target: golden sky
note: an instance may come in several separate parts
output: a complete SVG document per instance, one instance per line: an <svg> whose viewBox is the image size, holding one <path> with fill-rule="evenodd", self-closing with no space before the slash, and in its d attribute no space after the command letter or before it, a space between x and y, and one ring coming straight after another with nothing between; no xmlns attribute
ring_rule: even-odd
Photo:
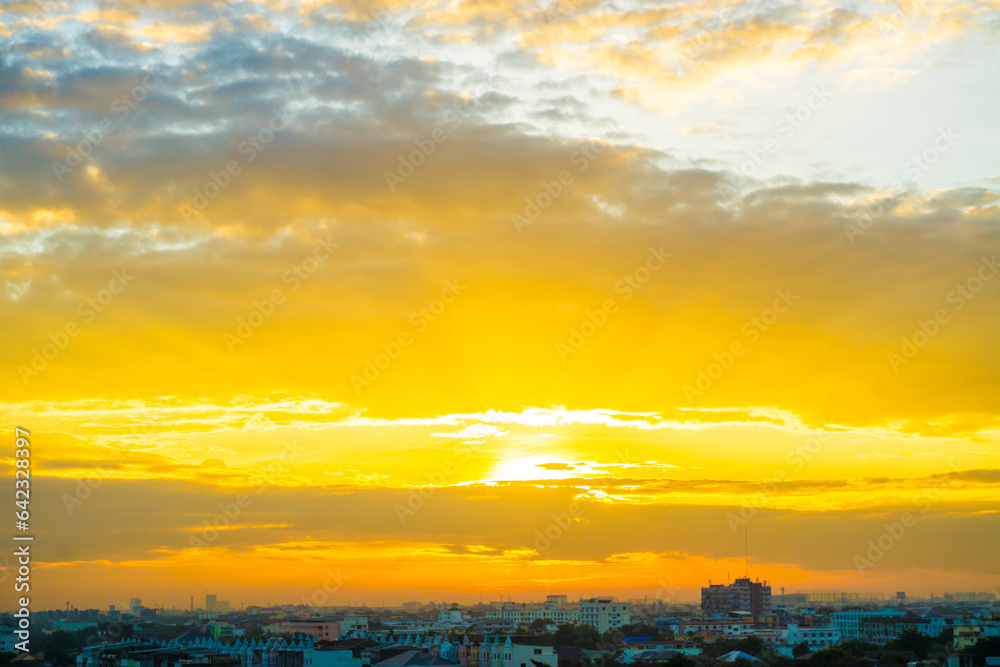
<svg viewBox="0 0 1000 667"><path fill-rule="evenodd" d="M183 606L209 589L234 602L299 601L323 590L337 603L536 598L549 594L695 599L699 586L743 573L743 531L749 534L752 574L780 589L935 593L1000 587L1000 402L997 72L1000 2L619 2L153 2L8 2L0 12L0 284L3 423L31 430L36 608L144 603ZM3 460L5 479L13 479L13 444Z"/></svg>

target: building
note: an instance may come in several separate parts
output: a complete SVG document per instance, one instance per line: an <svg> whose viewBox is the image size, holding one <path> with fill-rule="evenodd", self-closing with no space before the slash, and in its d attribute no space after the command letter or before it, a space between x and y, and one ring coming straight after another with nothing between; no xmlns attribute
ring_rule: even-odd
<svg viewBox="0 0 1000 667"><path fill-rule="evenodd" d="M758 616L770 613L772 609L771 589L766 582L753 582L747 577L737 579L731 584L711 584L707 587L702 587L702 610L705 615L713 616L723 616L732 612L746 612Z"/></svg>
<svg viewBox="0 0 1000 667"><path fill-rule="evenodd" d="M568 605L568 597L565 595L548 595L544 605L546 609L565 609Z"/></svg>
<svg viewBox="0 0 1000 667"><path fill-rule="evenodd" d="M754 634L754 623L750 620L720 619L710 619L708 620L695 620L689 621L683 620L678 623L676 632L678 636L683 637L689 634L707 636L715 636L731 638L742 638Z"/></svg>
<svg viewBox="0 0 1000 667"><path fill-rule="evenodd" d="M334 641L339 639L341 635L341 623L337 621L322 619L282 619L280 625L280 631L283 635L285 633L301 634L309 636L317 640L323 640Z"/></svg>
<svg viewBox="0 0 1000 667"><path fill-rule="evenodd" d="M593 626L602 634L608 630L630 624L631 620L629 603L616 602L611 598L591 598L587 600L580 600L578 613L579 623Z"/></svg>
<svg viewBox="0 0 1000 667"><path fill-rule="evenodd" d="M975 645L980 638L1000 636L1000 621L978 621L966 620L964 621L956 621L953 626L954 634L954 648L959 651Z"/></svg>
<svg viewBox="0 0 1000 667"><path fill-rule="evenodd" d="M693 642L682 640L652 640L650 641L627 643L622 652L622 662L626 665L648 663L662 663L674 655L679 654L691 656L700 654L702 650L698 645Z"/></svg>
<svg viewBox="0 0 1000 667"><path fill-rule="evenodd" d="M545 604L504 602L494 603L494 608L486 611L485 616L486 621L509 621L516 625L529 625L536 620L543 619L549 620L556 624L575 623L579 621L579 611L575 608L570 608L564 603L554 602L551 598L561 599L565 600L565 596L550 596Z"/></svg>
<svg viewBox="0 0 1000 667"><path fill-rule="evenodd" d="M16 645L19 640L15 633L15 628L5 626L0 629L0 652L5 653L17 653Z"/></svg>
<svg viewBox="0 0 1000 667"><path fill-rule="evenodd" d="M895 610L867 611L855 610L834 612L831 617L831 624L839 631L843 641L857 640L861 638L860 627L860 623L862 619L873 618L894 618L902 616L902 612Z"/></svg>
<svg viewBox="0 0 1000 667"><path fill-rule="evenodd" d="M772 605L788 608L805 608L810 606L809 597L807 593L791 593L772 596Z"/></svg>
<svg viewBox="0 0 1000 667"><path fill-rule="evenodd" d="M459 609L443 609L439 611L438 625L442 627L452 627L463 623L463 612Z"/></svg>
<svg viewBox="0 0 1000 667"><path fill-rule="evenodd" d="M205 612L215 612L217 609L217 595L213 594L206 594Z"/></svg>
<svg viewBox="0 0 1000 667"><path fill-rule="evenodd" d="M896 638L906 630L914 629L923 634L932 637L938 637L946 626L942 618L869 617L861 619L859 625L860 640L873 643L878 645L883 644Z"/></svg>
<svg viewBox="0 0 1000 667"><path fill-rule="evenodd" d="M944 593L944 602L986 603L990 603L996 600L996 594L993 592L961 592L957 593Z"/></svg>
<svg viewBox="0 0 1000 667"><path fill-rule="evenodd" d="M368 629L368 618L363 616L347 616L340 623L340 634L348 636L358 636L363 633L367 633Z"/></svg>
<svg viewBox="0 0 1000 667"><path fill-rule="evenodd" d="M804 642L809 646L810 650L819 650L840 643L841 639L839 631L832 626L822 627L801 627L797 624L789 623L786 629L779 630L780 641L789 651L788 657L791 657L791 649Z"/></svg>
<svg viewBox="0 0 1000 667"><path fill-rule="evenodd" d="M141 599L137 598L131 598L129 607L131 613L137 615L140 613L142 608Z"/></svg>
<svg viewBox="0 0 1000 667"><path fill-rule="evenodd" d="M162 640L146 642L129 641L85 647L77 657L77 667L188 667L204 665L214 667L362 667L362 661L354 657L351 650L328 650L314 646L310 638L299 638L291 643L280 639L226 642L200 637L185 641L180 638L168 642Z"/></svg>

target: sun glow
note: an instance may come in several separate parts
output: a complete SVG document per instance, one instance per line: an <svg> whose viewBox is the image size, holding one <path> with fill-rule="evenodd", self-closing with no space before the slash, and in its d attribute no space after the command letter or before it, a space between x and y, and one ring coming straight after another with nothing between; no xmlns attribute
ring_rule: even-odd
<svg viewBox="0 0 1000 667"><path fill-rule="evenodd" d="M562 479L577 476L573 464L558 463L559 458L551 455L530 455L499 461L493 466L488 474L489 481L520 481Z"/></svg>

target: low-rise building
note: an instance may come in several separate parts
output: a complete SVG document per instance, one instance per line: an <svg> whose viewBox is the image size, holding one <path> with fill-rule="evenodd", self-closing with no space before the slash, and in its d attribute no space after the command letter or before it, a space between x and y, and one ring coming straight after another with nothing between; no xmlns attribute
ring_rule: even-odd
<svg viewBox="0 0 1000 667"><path fill-rule="evenodd" d="M861 639L861 631L860 624L863 619L878 618L896 618L902 616L902 612L895 610L881 610L875 611L850 610L834 612L831 617L831 623L840 633L842 640L847 641Z"/></svg>
<svg viewBox="0 0 1000 667"><path fill-rule="evenodd" d="M788 656L791 657L791 649L803 643L807 644L812 651L824 648L840 643L841 639L840 632L833 626L819 627L801 627L797 624L789 624L786 628L778 630L780 645L788 650Z"/></svg>
<svg viewBox="0 0 1000 667"><path fill-rule="evenodd" d="M1000 621L968 621L957 621L953 624L954 638L954 649L960 650L974 646L980 638L987 637L996 637L1000 636Z"/></svg>
<svg viewBox="0 0 1000 667"><path fill-rule="evenodd" d="M863 618L860 622L860 640L869 642L879 645L883 644L896 638L909 629L914 629L922 634L932 637L938 637L944 629L945 625L942 618L912 618L898 617L896 618Z"/></svg>
<svg viewBox="0 0 1000 667"><path fill-rule="evenodd" d="M341 623L337 621L322 619L283 619L280 623L279 630L282 634L287 633L308 635L317 640L336 640L340 638L341 634Z"/></svg>

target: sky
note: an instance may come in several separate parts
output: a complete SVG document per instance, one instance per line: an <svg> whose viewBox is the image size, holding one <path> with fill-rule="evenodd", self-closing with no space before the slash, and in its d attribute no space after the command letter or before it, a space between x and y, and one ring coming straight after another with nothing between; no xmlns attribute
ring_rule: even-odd
<svg viewBox="0 0 1000 667"><path fill-rule="evenodd" d="M1000 2L561 1L482 0L259 2L53 0L0 6L0 359L0 415L11 440L0 461L13 492L15 426L30 430L33 606L186 605L210 591L236 604L529 600L552 594L693 601L703 585L747 574L780 590L924 594L1000 588L1000 348L996 345L1000 292L1000 128L997 124Z"/></svg>

